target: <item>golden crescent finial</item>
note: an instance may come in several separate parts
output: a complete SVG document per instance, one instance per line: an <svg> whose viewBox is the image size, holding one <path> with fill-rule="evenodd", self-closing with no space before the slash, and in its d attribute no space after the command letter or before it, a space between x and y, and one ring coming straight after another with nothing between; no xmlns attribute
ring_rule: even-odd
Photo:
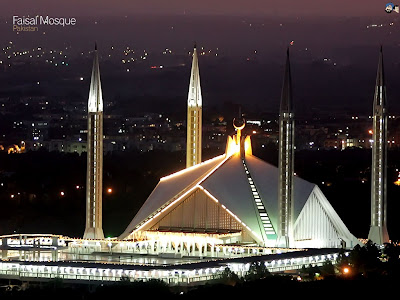
<svg viewBox="0 0 400 300"><path fill-rule="evenodd" d="M235 123L236 118L233 119L233 124L234 128L238 130L242 130L245 126L245 123L246 125L244 118L243 120L243 124L240 126L236 126Z"/></svg>

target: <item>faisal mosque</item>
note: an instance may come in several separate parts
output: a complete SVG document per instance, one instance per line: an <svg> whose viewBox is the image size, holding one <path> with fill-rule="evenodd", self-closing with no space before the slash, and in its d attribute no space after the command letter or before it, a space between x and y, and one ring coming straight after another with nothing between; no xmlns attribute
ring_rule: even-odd
<svg viewBox="0 0 400 300"><path fill-rule="evenodd" d="M306 181L294 175L293 165L294 159L294 120L289 53L288 50L282 92L279 121L279 167L275 167L252 155L251 137L242 134L242 130L245 126L245 120L233 120L236 134L228 137L225 154L201 162L201 130L202 100L197 52L194 47L188 99L187 130L187 168L178 172L162 178L124 232L119 238L129 240L154 239L183 239L180 250L189 253L197 247L191 240L198 237L204 240L203 251L212 251L216 244L255 245L265 247L304 248L351 248L360 242L350 232L317 185Z"/></svg>
<svg viewBox="0 0 400 300"><path fill-rule="evenodd" d="M86 202L86 225L82 240L56 235L39 235L19 234L0 237L3 260L14 260L14 265L7 262L0 262L0 277L17 265L20 279L41 268L43 274L57 274L66 279L72 278L86 280L116 280L124 274L133 280L147 278L160 278L171 283L171 278L201 278L211 276L221 270L221 263L215 264L215 259L262 256L266 266L271 270L292 270L311 263L319 264L328 259L333 260L340 249L350 249L361 242L349 230L318 186L295 175L294 171L295 149L295 120L289 50L287 50L279 113L279 163L277 168L253 155L251 136L246 136L243 131L247 121L240 117L231 121L236 133L227 138L225 153L202 162L202 97L197 49L195 45L192 55L192 64L187 104L187 133L186 168L161 179L120 237L104 239L102 225L103 123L103 103L97 45L94 56L88 104L88 136ZM371 224L368 238L380 246L389 241L386 224L386 198L387 116L382 47L379 58L373 108L373 131L371 200L364 203L371 206ZM186 258L209 258L208 276L199 265L178 270L176 266L184 263ZM230 266L239 273L248 270L248 262L240 261ZM155 257L151 268L140 258L143 254ZM116 264L108 268L96 265L87 266L88 261L94 263L111 262ZM52 261L51 267L39 264L41 255L47 255L44 260ZM111 259L116 252L119 259L129 254L129 260L116 262ZM168 269L159 259L173 259ZM66 261L72 260L83 265L66 266ZM276 254L289 255L286 260L275 258ZM312 255L316 250L325 251L322 255ZM82 261L81 254L91 256L88 260ZM26 259L37 261L28 267ZM155 267L159 263L164 267Z"/></svg>

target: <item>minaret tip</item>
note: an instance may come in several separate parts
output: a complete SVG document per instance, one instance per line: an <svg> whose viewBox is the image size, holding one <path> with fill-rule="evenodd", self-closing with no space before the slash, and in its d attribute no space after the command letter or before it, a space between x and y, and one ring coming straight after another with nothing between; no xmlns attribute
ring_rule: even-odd
<svg viewBox="0 0 400 300"><path fill-rule="evenodd" d="M95 51L97 51L97 42L95 42Z"/></svg>
<svg viewBox="0 0 400 300"><path fill-rule="evenodd" d="M202 99L200 83L200 79L198 61L196 46L196 41L194 44L194 49L192 55L192 66L191 70L189 88L187 106L188 117L187 118L187 141L186 162L186 166L190 167L201 163L202 137Z"/></svg>
<svg viewBox="0 0 400 300"><path fill-rule="evenodd" d="M101 85L99 65L99 61L97 49L97 43L95 43L95 50L93 56L93 63L91 79L89 95L88 106L88 111L91 112L96 112L103 111L103 103Z"/></svg>
<svg viewBox="0 0 400 300"><path fill-rule="evenodd" d="M292 91L291 74L290 67L289 50L289 46L287 49L287 53L283 83L281 98L280 107L280 112L292 112L293 107L292 98Z"/></svg>
<svg viewBox="0 0 400 300"><path fill-rule="evenodd" d="M194 45L194 49L198 48L197 47L197 44L195 40Z"/></svg>
<svg viewBox="0 0 400 300"><path fill-rule="evenodd" d="M376 89L380 87L385 85L384 78L384 73L383 54L383 48L381 44L380 49L378 64L376 82ZM383 104L386 102L385 99L377 99L379 98L378 96L382 94L378 93L375 96L378 101L378 103L382 103ZM385 95L382 96L385 98Z"/></svg>

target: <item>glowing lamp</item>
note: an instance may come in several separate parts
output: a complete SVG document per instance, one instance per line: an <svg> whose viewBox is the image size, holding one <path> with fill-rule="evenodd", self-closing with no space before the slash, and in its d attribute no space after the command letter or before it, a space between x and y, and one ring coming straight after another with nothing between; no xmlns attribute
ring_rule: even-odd
<svg viewBox="0 0 400 300"><path fill-rule="evenodd" d="M397 181L394 182L395 185L400 186L400 172L399 172Z"/></svg>

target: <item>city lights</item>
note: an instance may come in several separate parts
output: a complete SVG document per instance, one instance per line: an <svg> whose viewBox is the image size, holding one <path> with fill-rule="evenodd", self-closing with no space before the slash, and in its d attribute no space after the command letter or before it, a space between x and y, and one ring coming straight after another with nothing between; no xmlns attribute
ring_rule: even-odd
<svg viewBox="0 0 400 300"><path fill-rule="evenodd" d="M362 53L354 63L336 47L329 51L327 43L313 42L303 32L299 37L291 28L299 32L305 20L265 22L257 18L245 17L232 25L226 37L238 39L242 43L218 41L220 48L215 48L215 34L226 31L226 26L216 27L213 18L207 18L209 24L192 31L191 13L185 17L185 28L179 20L135 27L143 18L124 18L124 31L107 37L121 18L114 18L115 22L82 22L81 30L97 30L96 35L80 34L78 38L49 29L46 39L27 39L20 45L24 32L14 41L0 44L0 74L6 86L0 91L1 141L0 195L5 209L1 224L4 232L0 239L0 280L20 282L62 280L69 284L90 284L94 287L112 282L159 280L183 290L221 278L227 268L241 280L238 286L242 289L256 263L268 272L292 276L289 284L308 285L305 281L326 279L331 275L348 281L354 277L367 276L369 271L356 266L354 251L366 241L353 235L354 224L369 231L368 239L381 251L379 255L372 251L379 267L391 259L382 249L389 239L386 226L387 201L392 208L393 192L400 192L400 169L393 154L400 145L400 118L395 111L387 111L382 48L380 53L374 94L367 88L370 64L360 61L368 56ZM212 42L205 38L203 47L184 45L190 37L177 36L217 27ZM292 78L288 50L294 53L301 70ZM25 232L64 232L77 237L50 234L24 234ZM283 39L272 38L267 47L260 42L262 36L276 37L283 34ZM92 38L98 36L100 47L85 48ZM285 65L277 49L287 45ZM360 31L351 45L366 45L357 40L366 36ZM292 93L292 87L305 81L310 84ZM51 43L51 38L59 33L64 43ZM200 84L200 68L205 66L203 91ZM351 74L351 81L339 85L338 81ZM315 36L322 37L322 27L315 26ZM366 105L369 91L375 105ZM359 78L355 71L359 66L364 74ZM330 46L338 37L325 39ZM357 89L348 88L353 81L357 83ZM143 43L140 34L146 34L147 43ZM390 28L373 25L377 30Z"/></svg>

